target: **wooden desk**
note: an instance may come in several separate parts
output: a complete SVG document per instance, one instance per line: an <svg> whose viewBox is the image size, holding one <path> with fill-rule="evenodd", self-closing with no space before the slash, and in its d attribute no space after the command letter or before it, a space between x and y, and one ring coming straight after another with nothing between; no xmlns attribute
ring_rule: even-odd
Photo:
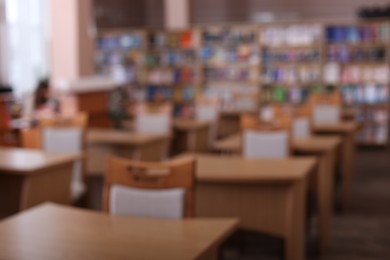
<svg viewBox="0 0 390 260"><path fill-rule="evenodd" d="M215 259L217 246L234 231L238 223L238 219L202 219L168 220L126 217L115 217L96 212L67 207L58 206L53 204L45 204L25 212L0 223L0 259L39 259L44 260L59 259L126 259L149 260L156 259L160 260L187 259Z"/></svg>
<svg viewBox="0 0 390 260"><path fill-rule="evenodd" d="M305 219L307 183L309 174L316 169L317 162L315 158L297 158L281 160L249 160L238 157L224 157L213 155L195 155L197 163L196 217L240 217L240 227L281 237L285 240L284 247L286 259L293 260L305 258Z"/></svg>
<svg viewBox="0 0 390 260"><path fill-rule="evenodd" d="M313 188L316 195L318 210L318 224L317 228L319 236L319 248L321 252L329 248L331 240L332 219L334 186L334 177L335 157L341 144L341 138L336 136L322 137L315 136L307 138L292 140L292 147L295 154L304 155L313 155L318 157L319 165L318 175L312 188ZM214 145L214 149L221 152L231 154L231 153L240 154L241 152L241 134L236 134L216 142Z"/></svg>
<svg viewBox="0 0 390 260"><path fill-rule="evenodd" d="M342 181L342 203L344 210L348 209L350 202L350 197L352 181L355 171L354 167L355 163L355 136L360 126L355 122L349 122L341 122L337 124L323 125L317 125L313 127L316 134L331 135L337 135L342 137L341 152L341 156L339 162L341 167Z"/></svg>
<svg viewBox="0 0 390 260"><path fill-rule="evenodd" d="M170 136L161 134L144 134L133 132L103 129L91 129L87 131L87 153L88 157L87 164L87 170L88 174L102 175L104 173L105 165L105 159L108 154L111 154L131 159L150 161L158 161L162 160L167 150L168 144L170 140Z"/></svg>
<svg viewBox="0 0 390 260"><path fill-rule="evenodd" d="M66 204L70 204L71 200L70 185L74 161L80 159L80 155L71 155L49 154L37 150L15 149L0 148L0 218L5 217L43 202L50 201Z"/></svg>
<svg viewBox="0 0 390 260"><path fill-rule="evenodd" d="M210 128L211 124L206 121L200 121L188 119L174 119L173 122L174 133L173 142L173 150L175 154L186 152L207 152L209 149L209 136Z"/></svg>

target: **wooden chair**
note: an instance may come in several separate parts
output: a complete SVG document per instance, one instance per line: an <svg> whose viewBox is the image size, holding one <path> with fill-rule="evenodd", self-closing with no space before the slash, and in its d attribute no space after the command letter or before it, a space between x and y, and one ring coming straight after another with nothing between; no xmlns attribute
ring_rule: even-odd
<svg viewBox="0 0 390 260"><path fill-rule="evenodd" d="M289 156L292 154L291 141L291 120L287 118L279 118L271 122L262 122L254 115L243 115L241 120L242 140L242 155L246 158L256 159L263 158L284 158Z"/></svg>
<svg viewBox="0 0 390 260"><path fill-rule="evenodd" d="M134 127L136 132L144 133L165 134L172 134L172 125L171 106L167 105L151 108L144 105L139 105L136 111L135 123Z"/></svg>
<svg viewBox="0 0 390 260"><path fill-rule="evenodd" d="M111 156L107 157L103 199L103 208L105 212L116 215L130 215L142 217L172 218L193 217L194 211L195 160L191 157L163 163L157 163L132 161Z"/></svg>
<svg viewBox="0 0 390 260"><path fill-rule="evenodd" d="M292 138L306 138L312 135L312 120L311 114L310 107L306 105L295 106L291 105L286 105L282 106L278 105L273 106L275 118L284 118L291 121L291 128Z"/></svg>
<svg viewBox="0 0 390 260"><path fill-rule="evenodd" d="M313 124L328 124L337 123L341 121L341 109L342 105L341 96L338 92L335 92L331 94L323 94L321 93L311 94L309 101L309 106L311 107Z"/></svg>
<svg viewBox="0 0 390 260"><path fill-rule="evenodd" d="M85 114L81 114L73 118L67 118L45 119L39 120L38 127L22 130L21 135L22 147L32 149L41 149L46 152L57 153L77 153L81 154L81 160L76 162L74 166L71 187L71 196L73 201L77 202L86 192L86 154L85 127L87 126L88 116Z"/></svg>
<svg viewBox="0 0 390 260"><path fill-rule="evenodd" d="M217 137L220 116L219 113L219 101L217 100L198 100L195 109L195 119L201 121L206 121L210 122L209 139L209 147L211 148Z"/></svg>

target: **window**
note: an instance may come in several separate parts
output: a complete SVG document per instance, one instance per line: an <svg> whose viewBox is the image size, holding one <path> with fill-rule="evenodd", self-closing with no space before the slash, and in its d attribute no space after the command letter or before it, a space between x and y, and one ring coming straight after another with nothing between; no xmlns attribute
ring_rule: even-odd
<svg viewBox="0 0 390 260"><path fill-rule="evenodd" d="M33 91L38 80L49 75L49 20L49 0L5 0L5 31L6 39L4 48L6 49L3 65L5 64L6 80L14 89L15 94L18 96L29 93Z"/></svg>

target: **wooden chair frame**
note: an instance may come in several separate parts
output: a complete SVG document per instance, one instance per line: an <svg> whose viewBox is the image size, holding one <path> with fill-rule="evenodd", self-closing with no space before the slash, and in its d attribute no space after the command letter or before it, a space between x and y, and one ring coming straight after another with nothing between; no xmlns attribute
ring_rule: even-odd
<svg viewBox="0 0 390 260"><path fill-rule="evenodd" d="M255 115L249 114L245 114L240 117L240 126L242 139L241 148L241 154L244 154L244 149L245 144L243 136L245 130L253 130L263 132L271 132L284 131L284 130L288 132L288 156L291 156L293 154L292 143L291 133L292 129L291 124L292 126L291 118L285 117L280 118L271 122L263 122Z"/></svg>
<svg viewBox="0 0 390 260"><path fill-rule="evenodd" d="M110 191L112 185L122 185L135 188L146 189L160 189L181 188L185 188L185 209L184 216L187 218L194 216L194 201L195 179L195 159L191 157L184 158L167 162L159 163L134 161L111 156L109 156L106 161L106 167L103 197L103 208L104 212L109 213L110 209Z"/></svg>
<svg viewBox="0 0 390 260"><path fill-rule="evenodd" d="M58 128L75 127L79 127L83 129L82 138L82 149L81 160L83 161L82 172L82 179L85 184L87 183L87 172L86 168L87 164L87 151L86 132L86 128L88 124L88 114L84 113L79 113L78 115L72 118L63 118L41 119L38 122L38 126L33 128L23 129L21 132L21 147L29 149L43 149L42 129L46 127Z"/></svg>

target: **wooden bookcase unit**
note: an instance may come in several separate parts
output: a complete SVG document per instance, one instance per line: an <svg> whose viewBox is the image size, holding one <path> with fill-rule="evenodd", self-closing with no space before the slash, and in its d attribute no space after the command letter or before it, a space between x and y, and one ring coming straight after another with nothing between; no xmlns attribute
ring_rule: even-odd
<svg viewBox="0 0 390 260"><path fill-rule="evenodd" d="M311 92L322 91L328 86L332 86L341 91L345 107L356 110L358 119L364 127L357 137L360 144L373 145L386 145L389 139L388 128L390 71L389 64L390 26L388 20L372 20L374 21L333 22L311 21L270 23L259 25L215 25L194 27L181 31L155 30L120 30L101 33L97 45L97 71L101 74L121 75L120 63L125 69L124 77L132 86L131 91L136 100L145 101L152 105L168 101L172 103L175 117L192 118L197 97L218 97L221 102L221 112L230 115L235 114L234 121L241 113L258 111L259 105L271 102L297 104L304 103Z"/></svg>

